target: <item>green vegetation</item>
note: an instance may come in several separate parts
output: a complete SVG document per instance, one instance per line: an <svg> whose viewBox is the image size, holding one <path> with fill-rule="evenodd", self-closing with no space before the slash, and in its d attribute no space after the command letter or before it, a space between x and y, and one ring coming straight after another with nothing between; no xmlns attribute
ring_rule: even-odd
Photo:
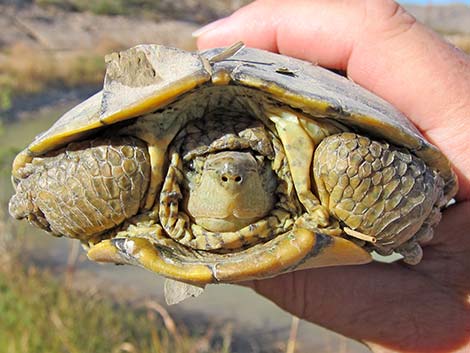
<svg viewBox="0 0 470 353"><path fill-rule="evenodd" d="M0 91L0 110L7 110L11 108L12 104L12 90L10 86L9 85L5 85Z"/></svg>
<svg viewBox="0 0 470 353"><path fill-rule="evenodd" d="M104 55L123 48L110 41L103 41L91 51L83 52L71 52L63 53L37 49L20 44L4 49L0 53L4 57L0 61L0 121L5 120L5 112L12 107L14 96L40 93L51 87L59 87L65 90L84 85L98 85L102 84L105 71Z"/></svg>

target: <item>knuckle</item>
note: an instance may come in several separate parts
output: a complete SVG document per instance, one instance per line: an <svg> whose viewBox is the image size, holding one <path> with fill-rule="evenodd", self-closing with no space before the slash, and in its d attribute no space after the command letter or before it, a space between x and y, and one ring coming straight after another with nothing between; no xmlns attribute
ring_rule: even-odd
<svg viewBox="0 0 470 353"><path fill-rule="evenodd" d="M374 33L379 34L385 39L397 37L407 32L414 27L417 21L414 16L409 13L399 4L393 0L365 0L363 3L367 26L370 31Z"/></svg>

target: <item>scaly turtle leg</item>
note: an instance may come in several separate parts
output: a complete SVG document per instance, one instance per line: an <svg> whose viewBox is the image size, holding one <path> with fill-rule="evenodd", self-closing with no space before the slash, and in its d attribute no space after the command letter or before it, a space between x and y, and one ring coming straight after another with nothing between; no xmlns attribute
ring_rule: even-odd
<svg viewBox="0 0 470 353"><path fill-rule="evenodd" d="M438 207L441 202L442 179L421 160L409 152L350 132L346 132L329 136L322 140L316 149L313 165L313 175L321 203L326 206L333 216L343 224L343 230L349 235L369 242L381 254L388 254L395 250L403 254L407 263L416 264L420 260L422 252L416 238L421 238L423 242L432 237L432 225L438 221L439 217Z"/></svg>

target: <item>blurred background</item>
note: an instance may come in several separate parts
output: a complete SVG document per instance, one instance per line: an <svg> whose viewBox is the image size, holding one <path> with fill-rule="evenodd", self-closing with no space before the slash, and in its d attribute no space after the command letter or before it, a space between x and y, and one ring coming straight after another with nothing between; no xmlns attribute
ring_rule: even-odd
<svg viewBox="0 0 470 353"><path fill-rule="evenodd" d="M52 237L24 223L9 219L7 203L12 191L9 178L12 159L35 135L49 127L62 113L100 89L104 71L104 54L142 43L156 43L194 50L196 45L190 34L202 25L229 14L250 1L246 0L98 0L93 2L84 0L0 1L0 301L0 352L49 352L114 352L172 352L210 353L221 352L368 352L363 346L320 327L297 320L247 289L228 285L209 286L203 295L168 308L163 299L163 279L141 269L126 266L100 265L89 262L77 242ZM419 20L433 28L449 41L470 53L470 1L426 1L402 2Z"/></svg>

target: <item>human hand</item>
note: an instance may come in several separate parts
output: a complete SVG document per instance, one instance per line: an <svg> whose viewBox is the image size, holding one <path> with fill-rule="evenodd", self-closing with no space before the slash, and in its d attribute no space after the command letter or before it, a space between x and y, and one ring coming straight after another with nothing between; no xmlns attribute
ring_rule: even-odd
<svg viewBox="0 0 470 353"><path fill-rule="evenodd" d="M323 0L267 1L253 2L231 16L205 28L198 37L199 49L228 45L241 39L250 47L256 47L300 58L331 68L344 70L351 79L387 100L408 116L425 137L441 149L451 161L459 179L457 203L444 211L443 219L435 231L434 240L425 246L423 261L417 266L407 266L401 263L389 264L374 263L360 266L325 268L293 272L270 279L247 283L259 293L295 315L365 343L375 352L457 352L470 348L470 155L468 151L470 138L470 57L443 41L439 36L416 21L392 0L339 1Z"/></svg>

